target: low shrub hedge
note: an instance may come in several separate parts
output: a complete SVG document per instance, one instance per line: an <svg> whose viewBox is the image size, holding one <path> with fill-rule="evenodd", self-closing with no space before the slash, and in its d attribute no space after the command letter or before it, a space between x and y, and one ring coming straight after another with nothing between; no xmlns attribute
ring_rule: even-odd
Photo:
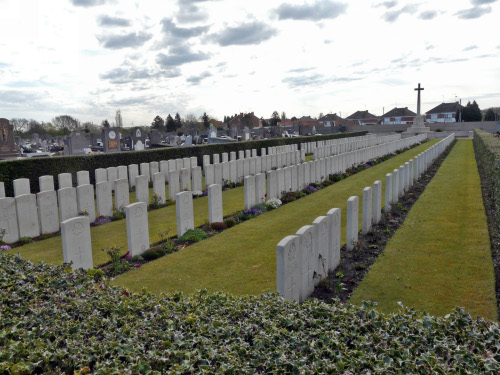
<svg viewBox="0 0 500 375"><path fill-rule="evenodd" d="M76 182L76 172L86 170L90 172L90 180L94 185L95 169L157 161L196 156L198 160L198 165L202 165L203 155L235 151L256 149L260 151L261 147L270 147L332 139L361 136L365 135L367 131L362 132L343 133L305 137L285 138L280 138L219 144L209 144L197 146L185 147L162 148L149 150L89 155L77 156L66 156L46 158L35 158L0 162L0 181L4 182L7 196L13 196L13 190L12 181L19 178L29 178L32 192L39 192L38 177L45 175L52 175L57 186L57 175L61 173L72 173L74 182Z"/></svg>
<svg viewBox="0 0 500 375"><path fill-rule="evenodd" d="M497 233L500 233L500 139L491 134L479 129L475 129L473 142L478 166L482 173L482 183L487 187L487 193L494 205L495 215L495 222Z"/></svg>
<svg viewBox="0 0 500 375"><path fill-rule="evenodd" d="M500 373L500 332L498 324L482 319L473 320L460 309L442 319L407 309L391 315L378 314L369 303L359 307L337 303L329 305L313 299L302 304L287 302L274 294L240 297L202 292L190 296L180 293L157 296L146 292L131 294L126 290L110 286L105 278L83 272L71 272L63 266L35 265L16 256L0 255L0 373L25 374L37 373L96 374L224 373L233 374L260 373L344 373L459 374Z"/></svg>

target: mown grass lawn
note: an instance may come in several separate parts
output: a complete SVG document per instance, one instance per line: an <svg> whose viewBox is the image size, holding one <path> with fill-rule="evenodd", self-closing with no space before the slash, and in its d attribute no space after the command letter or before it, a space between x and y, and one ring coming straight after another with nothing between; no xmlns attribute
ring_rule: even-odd
<svg viewBox="0 0 500 375"><path fill-rule="evenodd" d="M398 310L397 302L401 301L404 305L428 312L432 315L444 315L452 312L455 306L462 306L472 315L497 320L494 271L491 257L486 215L484 209L479 178L471 140L459 140L456 145L424 192L408 214L404 224L397 232L351 298L352 303L358 304L365 300L378 301L378 310L385 312L393 312Z"/></svg>
<svg viewBox="0 0 500 375"><path fill-rule="evenodd" d="M139 291L144 287L153 292L176 291L190 292L204 288L210 291L222 291L234 294L259 294L269 290L276 291L276 245L283 237L293 234L304 225L310 225L315 218L325 214L331 208L339 206L342 210L342 242L345 243L346 200L353 195L361 196L364 187L373 185L374 181L381 180L385 186L385 175L437 142L433 141L415 148L304 198L234 227L208 239L121 275L115 280L115 284L126 287L134 291Z"/></svg>

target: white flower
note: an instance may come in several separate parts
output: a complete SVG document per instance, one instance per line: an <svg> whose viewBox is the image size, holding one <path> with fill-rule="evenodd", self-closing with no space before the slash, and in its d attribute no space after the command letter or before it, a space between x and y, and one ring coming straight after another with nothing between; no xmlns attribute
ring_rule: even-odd
<svg viewBox="0 0 500 375"><path fill-rule="evenodd" d="M203 195L203 192L201 191L192 191L192 195L195 196L199 196Z"/></svg>
<svg viewBox="0 0 500 375"><path fill-rule="evenodd" d="M280 199L276 198L273 198L266 201L266 206L268 206L268 208L272 208L273 209L277 208L282 205L282 201Z"/></svg>

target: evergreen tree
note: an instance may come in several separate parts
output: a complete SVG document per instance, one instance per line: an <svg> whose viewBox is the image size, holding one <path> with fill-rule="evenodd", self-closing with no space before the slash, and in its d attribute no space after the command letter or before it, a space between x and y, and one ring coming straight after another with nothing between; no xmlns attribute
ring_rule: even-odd
<svg viewBox="0 0 500 375"><path fill-rule="evenodd" d="M177 128L176 126L176 122L175 121L170 114L168 114L166 122L166 130L169 132L175 132Z"/></svg>
<svg viewBox="0 0 500 375"><path fill-rule="evenodd" d="M475 100L472 103L469 101L466 106L462 111L462 121L466 122L481 121L482 121L482 115L479 107Z"/></svg>
<svg viewBox="0 0 500 375"><path fill-rule="evenodd" d="M103 120L101 124L102 128L109 128L110 126L110 125L107 119Z"/></svg>
<svg viewBox="0 0 500 375"><path fill-rule="evenodd" d="M272 114L270 121L270 125L273 126L277 126L277 123L281 121L279 114L277 111L274 111Z"/></svg>
<svg viewBox="0 0 500 375"><path fill-rule="evenodd" d="M496 117L494 112L492 108L489 108L486 113L484 119L484 121L495 121Z"/></svg>
<svg viewBox="0 0 500 375"><path fill-rule="evenodd" d="M177 113L176 112L175 119L176 129L178 129L182 127L182 123L180 115Z"/></svg>
<svg viewBox="0 0 500 375"><path fill-rule="evenodd" d="M205 111L203 115L201 118L203 123L203 127L204 129L208 129L210 125L209 118L209 117L206 113Z"/></svg>
<svg viewBox="0 0 500 375"><path fill-rule="evenodd" d="M160 116L156 116L151 124L152 129L155 129L159 131L164 131L165 129L165 125L164 121Z"/></svg>

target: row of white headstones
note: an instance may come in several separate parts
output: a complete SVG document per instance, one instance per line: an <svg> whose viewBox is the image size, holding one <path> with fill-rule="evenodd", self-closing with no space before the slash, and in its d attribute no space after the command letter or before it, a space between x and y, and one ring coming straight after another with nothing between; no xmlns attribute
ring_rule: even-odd
<svg viewBox="0 0 500 375"><path fill-rule="evenodd" d="M91 221L86 217L77 217L62 222L61 227L64 262L72 264L73 269L85 268L93 268L90 231L89 226ZM140 202L125 206L128 247L130 256L140 255L150 247L147 208L146 203ZM406 147L424 140L427 136L423 135L372 147L364 152L360 150L349 152L346 158L345 169L349 163L362 162L360 158L365 157L371 158ZM187 230L194 229L193 195L187 191L176 193L176 212L178 237L182 236ZM208 188L209 223L223 222L223 207L222 184L211 184ZM265 174L261 173L256 176L245 176L245 199L247 200L251 186L248 181L254 178L264 177L264 195L266 186ZM337 224L340 231L340 225L337 220L332 220ZM269 171L272 176L276 171ZM321 159L315 162L321 164Z"/></svg>
<svg viewBox="0 0 500 375"><path fill-rule="evenodd" d="M249 209L256 204L262 203L267 199L277 198L281 197L283 193L292 191L293 192L303 189L312 183L323 183L331 174L343 173L349 168L394 152L422 141L427 137L424 135L420 135L413 137L404 139L387 137L388 142L351 151L336 155L331 147L322 147L322 151L320 155L326 155L318 159L308 162L303 162L277 169L267 171L267 192L266 189L266 174L259 174L247 176L244 181L245 187L245 209Z"/></svg>
<svg viewBox="0 0 500 375"><path fill-rule="evenodd" d="M169 183L169 200L174 201L178 192L185 191L196 191L201 194L202 186L202 177L201 168L197 166L197 157L190 157L164 161L95 169L96 186L90 185L89 171L80 171L76 173L77 188L73 188L73 178L71 173L60 173L57 179L59 190L55 191L54 176L40 176L39 181L40 193L31 195L29 179L23 178L14 180L13 185L15 198L5 198L4 184L0 182L0 227L6 230L3 240L7 243L17 242L20 237L36 237L42 234L58 232L61 222L84 213L92 223L99 216L110 217L113 213L113 190L116 211L122 211L129 203L129 188L135 186L136 202L150 203L149 181L153 181L153 191L159 204L166 202L166 194L165 183ZM206 186L213 184L223 184L226 172L230 171L229 181L239 182L247 175L252 175L283 165L300 162L300 154L305 159L305 150L329 146L333 153L340 144L339 149L355 149L369 142L384 142L386 137L374 138L363 136L350 139L321 141L301 144L301 151L297 150L298 144L260 149L263 156L256 156L257 149L239 152L240 159L224 162L230 156L226 153L222 154L222 163L219 163L219 154L213 154L214 165L210 165L210 155L204 155ZM236 152L231 152L231 159L236 158Z"/></svg>
<svg viewBox="0 0 500 375"><path fill-rule="evenodd" d="M327 277L329 272L334 272L340 263L341 235L341 208L333 208L328 211L326 216L321 216L315 219L312 224L301 227L295 234L284 238L277 244L277 292L287 300L302 302L310 296L321 279ZM453 141L456 136L452 134L407 162L398 169L386 175L385 206L384 210L388 212L393 204L397 203L399 199L420 177L427 170L431 164ZM363 191L362 214L362 234L366 234L371 230L372 225L380 223L382 212L382 181L375 181L373 187L365 187ZM347 202L346 239L346 251L352 251L358 242L359 196L351 196Z"/></svg>

